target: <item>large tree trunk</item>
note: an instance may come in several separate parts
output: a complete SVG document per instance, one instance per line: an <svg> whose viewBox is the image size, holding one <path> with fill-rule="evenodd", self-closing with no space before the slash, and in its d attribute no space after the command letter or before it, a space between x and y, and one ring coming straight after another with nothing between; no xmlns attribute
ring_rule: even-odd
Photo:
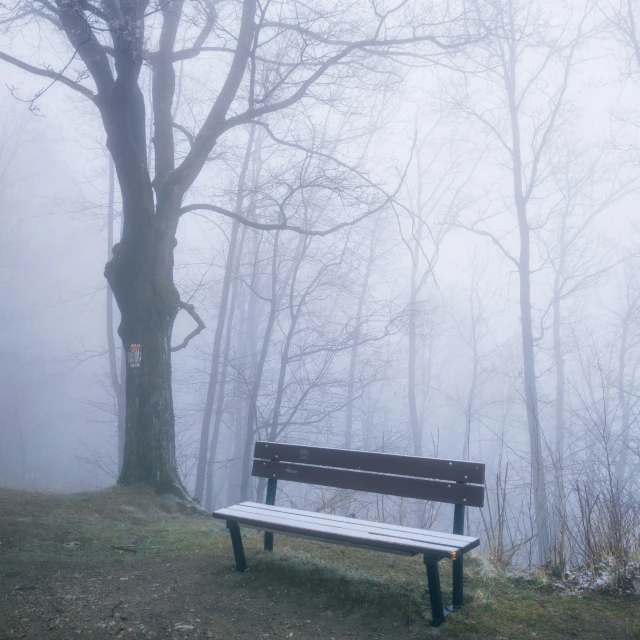
<svg viewBox="0 0 640 640"><path fill-rule="evenodd" d="M179 305L179 296L172 279L173 248L167 241L167 236L154 229L141 236L139 245L124 240L114 248L114 256L107 266L106 274L118 303L121 314L120 335L127 353L125 442L122 471L119 478L121 484L149 483L158 492L185 494L175 460L175 441L174 416L171 381L171 333ZM133 361L136 349L134 345L140 345L140 363Z"/></svg>
<svg viewBox="0 0 640 640"><path fill-rule="evenodd" d="M124 484L147 483L159 492L186 496L176 465L174 415L171 380L171 335L180 302L173 278L175 238L182 194L173 184L157 187L155 207L146 154L145 108L142 94L137 84L139 70L133 62L130 74L117 82L107 102L100 106L107 137L107 145L114 161L122 196L123 224L121 241L113 247L112 257L105 267L105 275L117 301L121 316L121 322L118 331L127 355L125 440L122 469L118 482ZM135 358L139 346L140 359Z"/></svg>
<svg viewBox="0 0 640 640"><path fill-rule="evenodd" d="M114 248L114 254L105 272L117 300L121 314L120 335L127 354L125 442L122 471L119 478L120 484L148 483L159 492L184 494L184 490L178 474L175 456L174 414L171 381L171 334L179 306L179 296L172 279L173 259L172 234L164 234L152 218L144 225L151 228L133 238L126 238L126 231L121 243ZM140 363L134 360L136 347L132 345L140 345Z"/></svg>

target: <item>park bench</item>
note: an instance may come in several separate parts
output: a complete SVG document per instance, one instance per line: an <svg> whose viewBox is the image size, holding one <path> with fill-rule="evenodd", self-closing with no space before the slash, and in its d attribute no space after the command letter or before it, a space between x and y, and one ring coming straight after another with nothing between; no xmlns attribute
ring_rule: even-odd
<svg viewBox="0 0 640 640"><path fill-rule="evenodd" d="M230 532L237 570L243 572L247 568L239 525L264 531L264 549L272 551L274 533L412 556L423 554L432 611L431 625L439 626L448 614L463 604L463 555L479 545L479 539L462 535L464 530L465 510L467 506L483 507L485 466L481 463L275 443L258 441L255 445L252 476L268 479L265 503L245 502L218 510L211 515L225 521ZM282 480L454 504L453 534L275 506L277 480ZM452 606L444 608L438 564L444 557L453 560L453 591Z"/></svg>

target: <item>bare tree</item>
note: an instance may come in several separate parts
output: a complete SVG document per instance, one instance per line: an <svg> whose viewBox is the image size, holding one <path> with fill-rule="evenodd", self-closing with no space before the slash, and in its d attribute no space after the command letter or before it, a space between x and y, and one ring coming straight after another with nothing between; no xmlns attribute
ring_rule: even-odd
<svg viewBox="0 0 640 640"><path fill-rule="evenodd" d="M616 1L608 1L598 5L599 9L604 17L604 21L610 28L610 35L621 44L626 63L625 75L634 76L640 69L640 33L638 21L638 15L640 11L637 0L620 0Z"/></svg>
<svg viewBox="0 0 640 640"><path fill-rule="evenodd" d="M468 389L464 398L460 403L464 416L464 439L462 449L462 459L468 460L471 453L471 435L474 418L482 406L479 400L483 387L497 375L498 371L494 366L489 368L487 361L490 356L501 352L491 334L490 326L494 316L489 307L496 297L497 290L489 291L483 286L488 274L488 263L479 261L478 251L474 251L471 260L470 271L471 278L466 303L467 311L466 318L462 321L454 316L452 320L456 324L462 339L471 352L471 371ZM485 344L491 337L491 347Z"/></svg>
<svg viewBox="0 0 640 640"><path fill-rule="evenodd" d="M553 277L552 291L547 309L542 313L540 320L540 340L548 329L547 316L551 311L552 349L555 372L555 431L553 453L554 465L553 515L556 539L554 565L563 572L566 566L565 548L566 530L565 460L567 453L566 441L567 387L567 358L570 349L567 345L565 325L569 306L579 293L597 286L614 265L608 248L604 248L594 229L599 217L626 195L633 186L633 182L621 178L621 170L610 170L607 154L603 153L590 157L565 139L556 153L550 179L557 189L554 195L557 203L550 207L548 224L537 231L541 247L541 259L550 266Z"/></svg>
<svg viewBox="0 0 640 640"><path fill-rule="evenodd" d="M274 234L271 265L271 280L268 317L261 348L250 392L248 414L242 439L243 443L242 468L240 491L241 500L248 500L250 489L250 463L251 447L253 443L256 429L257 406L265 366L271 344L271 338L278 310L278 266L280 231ZM298 242L297 256L301 253L306 242L305 237L301 236Z"/></svg>
<svg viewBox="0 0 640 640"><path fill-rule="evenodd" d="M491 5L496 37L481 44L476 57L468 62L477 82L470 82L460 95L451 95L449 103L482 128L497 147L504 152L504 159L510 170L511 193L509 210L515 215L516 227L496 232L495 225L502 217L492 209L481 215L468 229L480 235L488 237L516 269L519 277L519 306L522 345L524 390L531 459L532 493L536 523L538 564L543 565L552 559L552 539L550 526L542 432L540 422L536 367L534 323L532 311L532 261L531 238L536 225L533 219L532 202L535 195L541 194L548 171L549 144L558 131L567 107L570 75L577 62L577 50L583 39L583 30L588 13L580 16L576 24L568 16L563 28L555 28L532 0L495 0ZM508 243L512 235L517 237L517 252L510 249Z"/></svg>
<svg viewBox="0 0 640 640"><path fill-rule="evenodd" d="M32 99L32 105L56 82L93 103L101 119L122 195L123 234L104 270L122 315L119 330L129 363L126 381L126 419L124 461L119 481L125 485L144 481L160 491L185 495L175 462L174 414L171 383L171 332L180 308L188 311L200 329L202 324L192 306L181 303L174 281L173 265L177 226L182 216L199 207L238 219L237 212L215 205L184 205L185 199L223 135L262 116L289 108L305 98L320 79L339 83L372 56L382 65L393 55L418 48L427 60L469 41L468 24L448 17L435 28L435 10L424 11L418 6L397 11L395 7L382 14L363 3L352 8L353 23L342 11L335 14L300 9L298 5L258 6L256 0L243 0L239 13L231 11L218 15L215 3L153 2L138 0L88 2L35 0L2 8L0 15L7 37L0 59L50 82ZM227 74L204 118L199 118L194 132L174 120L173 108L176 97L176 63L192 61L205 52L216 52ZM29 28L45 30L61 51L67 51L68 61L59 68L29 63L5 50L13 33ZM152 73L151 110L153 117L153 170L149 164L143 66L148 63ZM244 77L246 72L271 78L260 95L248 97ZM305 230L280 218L266 228ZM228 33L235 34L235 45L219 44L211 42ZM286 47L291 60L281 65L276 53Z"/></svg>
<svg viewBox="0 0 640 640"><path fill-rule="evenodd" d="M232 226L224 272L222 288L211 359L211 368L206 400L203 415L196 478L194 497L201 501L203 496L209 450L215 452L217 437L219 431L214 429L214 438L210 441L209 435L214 405L214 400L218 384L218 376L221 359L221 349L227 315L230 290L233 277L233 267L240 228L239 220L234 220ZM255 135L255 126L251 126L243 162L238 180L236 200L236 213L242 214L247 175L251 160Z"/></svg>
<svg viewBox="0 0 640 640"><path fill-rule="evenodd" d="M631 446L632 407L634 401L635 382L640 359L631 357L639 343L639 337L637 323L638 312L640 308L640 291L637 286L638 276L638 269L632 265L624 264L624 278L625 282L623 306L620 315L620 333L616 382L620 415L620 441L616 453L616 476L621 486L624 485Z"/></svg>
<svg viewBox="0 0 640 640"><path fill-rule="evenodd" d="M409 420L413 446L413 455L423 456L423 422L418 405L419 387L417 365L421 324L428 327L429 321L423 312L427 302L421 295L429 278L434 278L434 270L442 242L452 227L460 205L460 196L466 181L460 181L459 169L442 158L445 145L442 141L435 143L432 135L435 129L435 125L418 141L418 132L415 133L415 165L416 177L415 190L408 189L408 205L405 209L409 216L410 236L405 242L411 257L411 269L408 308L408 345L407 372ZM425 404L429 390L428 379L422 380L422 400ZM422 358L425 368L430 369L430 359Z"/></svg>

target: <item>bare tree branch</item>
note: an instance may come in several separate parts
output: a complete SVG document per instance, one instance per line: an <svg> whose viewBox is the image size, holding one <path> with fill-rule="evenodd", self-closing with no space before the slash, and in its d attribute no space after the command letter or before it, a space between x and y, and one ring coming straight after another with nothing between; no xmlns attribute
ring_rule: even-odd
<svg viewBox="0 0 640 640"><path fill-rule="evenodd" d="M263 223L255 221L224 208L209 204L204 203L194 204L183 206L180 210L181 215L193 211L202 210L214 212L238 221L242 224L254 229L265 231L291 231L303 235L324 237L345 228L353 226L384 208L391 201L388 198L385 202L371 210L369 210L349 221L337 224L325 230L318 230L306 229L298 225L294 225L286 223Z"/></svg>
<svg viewBox="0 0 640 640"><path fill-rule="evenodd" d="M0 59L21 69L35 75L51 79L55 82L59 82L88 98L94 102L96 95L88 89L79 83L65 76L62 72L58 72L45 68L32 65L12 56L0 51Z"/></svg>
<svg viewBox="0 0 640 640"><path fill-rule="evenodd" d="M193 338L197 336L200 332L206 328L204 323L196 311L193 305L179 301L179 307L187 312L194 320L196 322L197 326L192 332L188 334L180 344L171 348L171 352L175 352L184 349Z"/></svg>

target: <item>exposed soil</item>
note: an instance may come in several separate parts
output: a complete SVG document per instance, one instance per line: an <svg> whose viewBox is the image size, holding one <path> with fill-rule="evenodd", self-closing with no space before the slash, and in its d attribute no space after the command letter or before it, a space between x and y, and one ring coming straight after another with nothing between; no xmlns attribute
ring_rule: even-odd
<svg viewBox="0 0 640 640"><path fill-rule="evenodd" d="M328 610L322 603L291 589L259 586L249 575L241 576L229 569L228 558L213 558L210 566L204 566L196 556L178 555L169 563L163 558L141 561L137 558L129 558L118 567L86 563L80 566L70 558L61 558L59 562L3 563L4 580L1 594L3 627L2 632L7 638L49 638L53 640L82 637L173 638L304 638L382 637L385 633L404 638L406 632L387 624L366 622L360 612L345 615Z"/></svg>

